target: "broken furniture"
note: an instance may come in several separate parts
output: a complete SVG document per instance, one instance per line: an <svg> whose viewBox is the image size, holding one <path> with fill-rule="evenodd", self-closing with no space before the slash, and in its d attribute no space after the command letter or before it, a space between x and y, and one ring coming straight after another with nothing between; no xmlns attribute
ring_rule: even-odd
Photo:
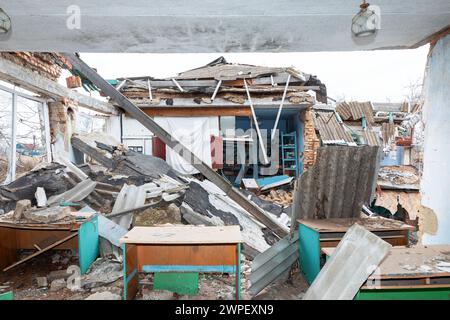
<svg viewBox="0 0 450 320"><path fill-rule="evenodd" d="M394 246L405 246L409 244L409 236L410 232L416 229L412 226L407 225L399 221L379 217L375 218L346 218L324 219L299 219L300 267L308 283L311 284L320 271L321 265L321 258L325 258L321 254L321 249L325 247L336 247L344 235L351 226L356 223L362 226L375 234L387 242Z"/></svg>
<svg viewBox="0 0 450 320"><path fill-rule="evenodd" d="M124 265L124 299L134 299L138 289L138 272L161 273L194 273L236 273L236 299L240 299L240 246L242 239L239 226L208 227L178 226L176 227L136 227L131 230L120 240L123 249Z"/></svg>
<svg viewBox="0 0 450 320"><path fill-rule="evenodd" d="M355 298L359 300L405 300L409 299L416 300L450 300L450 245L429 245L425 247L392 247L388 255L381 263L378 268L367 280L361 287ZM322 251L326 254L327 260L331 257L336 248L323 248Z"/></svg>
<svg viewBox="0 0 450 320"><path fill-rule="evenodd" d="M0 268L5 272L39 255L52 249L78 249L81 274L84 274L92 263L97 258L99 251L98 240L98 222L97 215L81 222L44 224L45 223L28 223L0 222ZM18 250L22 249L35 249L37 251L23 259L18 261Z"/></svg>

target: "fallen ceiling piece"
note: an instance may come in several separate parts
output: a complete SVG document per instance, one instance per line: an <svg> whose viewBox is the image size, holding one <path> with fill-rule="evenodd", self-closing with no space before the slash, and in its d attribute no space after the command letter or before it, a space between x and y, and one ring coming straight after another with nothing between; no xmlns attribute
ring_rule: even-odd
<svg viewBox="0 0 450 320"><path fill-rule="evenodd" d="M355 223L346 233L338 245L336 249L311 285L303 298L305 300L352 300L363 284L387 255L392 246L371 232Z"/></svg>

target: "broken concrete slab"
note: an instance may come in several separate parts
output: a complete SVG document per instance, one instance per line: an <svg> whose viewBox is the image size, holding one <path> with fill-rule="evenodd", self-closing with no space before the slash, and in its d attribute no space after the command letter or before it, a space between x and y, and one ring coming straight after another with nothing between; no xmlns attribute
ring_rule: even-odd
<svg viewBox="0 0 450 320"><path fill-rule="evenodd" d="M27 199L23 199L25 200L21 200L17 201L15 211L14 209L13 219L15 220L19 220L22 218L23 214L25 211L30 209L31 207L31 201Z"/></svg>
<svg viewBox="0 0 450 320"><path fill-rule="evenodd" d="M99 258L91 265L87 273L82 276L81 283L82 287L86 289L90 289L110 284L121 278L123 274L122 265L120 262L113 261L109 259L105 258Z"/></svg>
<svg viewBox="0 0 450 320"><path fill-rule="evenodd" d="M142 292L142 299L145 300L175 300L174 293L170 291L166 290L151 290L143 289Z"/></svg>
<svg viewBox="0 0 450 320"><path fill-rule="evenodd" d="M378 266L387 255L392 246L374 234L358 224L354 224L346 233L325 265L313 282L303 298L305 300L352 300L368 277L373 273Z"/></svg>
<svg viewBox="0 0 450 320"><path fill-rule="evenodd" d="M47 287L48 285L47 277L36 277L36 279L37 287L40 288Z"/></svg>
<svg viewBox="0 0 450 320"><path fill-rule="evenodd" d="M52 292L58 291L67 287L67 284L65 279L55 279L57 280L53 280L50 285L50 291L54 291Z"/></svg>
<svg viewBox="0 0 450 320"><path fill-rule="evenodd" d="M47 203L47 197L45 191L45 189L41 187L38 187L36 190L35 195L37 206L38 207L46 207Z"/></svg>
<svg viewBox="0 0 450 320"><path fill-rule="evenodd" d="M121 296L117 294L108 291L105 291L101 292L97 292L88 296L85 300L121 300Z"/></svg>
<svg viewBox="0 0 450 320"><path fill-rule="evenodd" d="M71 216L71 211L70 207L50 207L45 209L35 210L29 210L24 212L24 217L31 220L38 222L46 223L50 223L58 221Z"/></svg>

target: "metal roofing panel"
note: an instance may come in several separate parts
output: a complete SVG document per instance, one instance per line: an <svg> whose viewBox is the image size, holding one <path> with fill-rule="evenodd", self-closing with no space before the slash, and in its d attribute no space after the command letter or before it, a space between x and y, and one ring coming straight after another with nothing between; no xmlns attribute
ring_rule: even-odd
<svg viewBox="0 0 450 320"><path fill-rule="evenodd" d="M256 256L252 263L252 271L249 278L251 283L250 292L255 295L286 272L297 260L299 255L299 251L298 232L293 233L295 234L288 235L276 243L270 248Z"/></svg>
<svg viewBox="0 0 450 320"><path fill-rule="evenodd" d="M371 124L374 122L373 113L373 108L371 102L342 102L336 105L336 110L339 114L343 120L355 120L353 121L361 120L363 116L364 116L369 124Z"/></svg>
<svg viewBox="0 0 450 320"><path fill-rule="evenodd" d="M299 179L299 218L341 218L360 217L362 205L370 202L371 196L375 186L377 175L379 156L379 147L373 146L326 146L318 149L316 163L307 171L302 174Z"/></svg>
<svg viewBox="0 0 450 320"><path fill-rule="evenodd" d="M345 129L342 124L338 122L335 112L323 111L313 110L313 118L315 127L319 132L320 137L323 142L330 141L341 141L344 143L352 143L354 142L352 137Z"/></svg>

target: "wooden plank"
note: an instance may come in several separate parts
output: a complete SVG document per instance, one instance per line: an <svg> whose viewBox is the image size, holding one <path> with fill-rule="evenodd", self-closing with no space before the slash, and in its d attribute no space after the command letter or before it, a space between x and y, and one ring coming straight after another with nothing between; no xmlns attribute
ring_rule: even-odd
<svg viewBox="0 0 450 320"><path fill-rule="evenodd" d="M108 103L77 92L69 89L51 80L3 58L0 58L0 78L24 88L41 94L45 96L60 99L69 99L77 102L79 106L102 113L116 115L118 114L117 108Z"/></svg>
<svg viewBox="0 0 450 320"><path fill-rule="evenodd" d="M227 266L236 265L236 244L224 245L211 245L137 245L138 269L141 272L144 265L170 266L174 265L178 266L182 265L189 266Z"/></svg>
<svg viewBox="0 0 450 320"><path fill-rule="evenodd" d="M73 234L63 239L58 241L51 245L45 248L40 251L36 252L17 262L3 269L4 273L5 272L39 255L52 249L69 240L77 236L77 233L73 233Z"/></svg>
<svg viewBox="0 0 450 320"><path fill-rule="evenodd" d="M120 239L121 243L152 244L221 244L238 243L243 242L239 226L222 226L218 227L214 226L201 227L197 226L179 226L177 227L135 227Z"/></svg>
<svg viewBox="0 0 450 320"><path fill-rule="evenodd" d="M438 261L447 261L450 257L450 245L429 245L425 247L392 247L387 256L379 266L379 270L368 278L371 279L379 279L383 280L394 279L419 279L445 277L450 277L450 273L437 268ZM332 247L328 248L323 247L320 251L330 257L334 252L336 248ZM420 271L420 266L426 265L433 269L428 272Z"/></svg>
<svg viewBox="0 0 450 320"><path fill-rule="evenodd" d="M378 217L376 218L344 218L322 219L299 219L298 222L307 226L319 232L346 232L353 224L357 223L365 228L370 231L402 230L415 230L415 228L400 221Z"/></svg>
<svg viewBox="0 0 450 320"><path fill-rule="evenodd" d="M114 168L116 164L116 163L113 159L108 158L97 149L93 147L86 143L78 137L75 136L71 138L71 140L72 146L78 150L86 155L91 157L96 161L102 165L108 168Z"/></svg>
<svg viewBox="0 0 450 320"><path fill-rule="evenodd" d="M247 107L243 106L229 107L208 107L204 106L200 107L184 107L172 108L169 106L167 107L150 107L142 108L144 113L152 117L158 116L173 117L190 117L213 116L251 116L251 110Z"/></svg>

